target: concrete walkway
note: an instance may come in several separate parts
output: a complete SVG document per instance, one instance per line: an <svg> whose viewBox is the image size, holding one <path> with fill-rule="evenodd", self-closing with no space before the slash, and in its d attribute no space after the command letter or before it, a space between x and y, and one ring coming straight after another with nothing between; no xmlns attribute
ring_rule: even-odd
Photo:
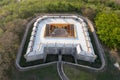
<svg viewBox="0 0 120 80"><path fill-rule="evenodd" d="M62 57L61 53L59 53L59 57L58 55L59 61L57 63L57 70L59 75L61 79L62 80L69 80L67 76L65 74L63 70L63 68ZM58 51L60 52L62 51Z"/></svg>

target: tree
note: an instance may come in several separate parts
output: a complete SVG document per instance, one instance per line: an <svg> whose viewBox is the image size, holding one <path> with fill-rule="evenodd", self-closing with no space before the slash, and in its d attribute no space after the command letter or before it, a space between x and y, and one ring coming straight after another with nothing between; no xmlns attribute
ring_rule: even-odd
<svg viewBox="0 0 120 80"><path fill-rule="evenodd" d="M120 16L114 13L108 13L102 12L104 13L100 13L96 16L95 21L96 26L97 30L97 34L99 35L100 40L108 46L108 47L112 48L116 49L115 48L119 49L120 47Z"/></svg>

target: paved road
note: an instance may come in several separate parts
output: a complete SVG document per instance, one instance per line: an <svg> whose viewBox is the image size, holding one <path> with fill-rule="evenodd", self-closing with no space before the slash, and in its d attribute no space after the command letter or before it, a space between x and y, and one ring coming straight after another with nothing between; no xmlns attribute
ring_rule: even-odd
<svg viewBox="0 0 120 80"><path fill-rule="evenodd" d="M63 66L62 59L61 51L59 51L59 57L58 55L59 61L57 63L57 70L59 75L61 79L62 80L69 80L67 76L65 74L63 70Z"/></svg>

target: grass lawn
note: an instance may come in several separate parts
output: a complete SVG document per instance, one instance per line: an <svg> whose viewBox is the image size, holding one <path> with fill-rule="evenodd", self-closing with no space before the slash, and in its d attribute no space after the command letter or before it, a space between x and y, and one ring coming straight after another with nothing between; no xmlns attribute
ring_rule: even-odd
<svg viewBox="0 0 120 80"><path fill-rule="evenodd" d="M95 76L93 75L89 72L81 70L79 70L75 68L71 67L67 65L64 65L64 71L69 78L71 80L95 80Z"/></svg>
<svg viewBox="0 0 120 80"><path fill-rule="evenodd" d="M15 69L16 68L13 69L11 75L10 73L11 77L11 80L59 80L59 77L57 71L56 65L50 65L45 67L44 67L31 70L22 72Z"/></svg>
<svg viewBox="0 0 120 80"><path fill-rule="evenodd" d="M81 70L83 69L78 69L71 67L67 65L64 65L64 70L66 74L69 78L71 80L120 80L120 71L116 68L113 66L113 63L109 54L107 52L106 54L107 61L108 63L106 69L104 72L94 73L87 71Z"/></svg>
<svg viewBox="0 0 120 80"><path fill-rule="evenodd" d="M107 62L108 62L106 70L104 72L96 73L91 72L80 69L78 69L71 67L67 65L64 65L64 71L69 78L71 80L120 80L120 71L114 67L109 54L107 52L106 54ZM14 68L11 70L11 74L10 72L9 74L11 78L11 80L60 80L57 72L56 64L53 65L47 66L46 66L42 68L39 68L28 71L22 72L19 71Z"/></svg>
<svg viewBox="0 0 120 80"><path fill-rule="evenodd" d="M115 68L113 64L114 64L112 58L111 59L110 54L106 53L107 65L107 67L105 71L101 73L98 74L96 78L96 80L120 80L120 71L116 68Z"/></svg>

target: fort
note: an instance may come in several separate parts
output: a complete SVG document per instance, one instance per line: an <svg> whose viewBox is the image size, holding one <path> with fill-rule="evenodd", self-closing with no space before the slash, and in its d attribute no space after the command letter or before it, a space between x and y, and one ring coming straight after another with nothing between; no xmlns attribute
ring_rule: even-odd
<svg viewBox="0 0 120 80"><path fill-rule="evenodd" d="M78 60L82 60L90 62L94 62L97 57L95 54L91 41L89 34L87 25L85 21L83 19L73 15L74 16L70 15L72 16L43 16L38 18L34 24L31 34L31 35L28 46L26 53L24 56L27 62L34 61L40 59L44 59L42 60L46 61L46 57L48 54L59 55L59 52L61 52L61 55L70 55L74 57L74 58Z"/></svg>

